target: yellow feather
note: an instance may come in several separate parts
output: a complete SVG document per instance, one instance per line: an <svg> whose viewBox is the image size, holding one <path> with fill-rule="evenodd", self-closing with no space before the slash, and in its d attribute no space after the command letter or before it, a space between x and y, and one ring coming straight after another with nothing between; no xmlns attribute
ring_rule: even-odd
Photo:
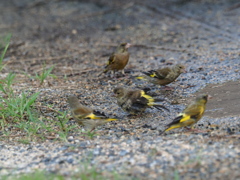
<svg viewBox="0 0 240 180"><path fill-rule="evenodd" d="M119 119L115 119L111 118L113 119L106 119L106 121L114 121Z"/></svg>
<svg viewBox="0 0 240 180"><path fill-rule="evenodd" d="M145 79L147 78L143 77L139 76L141 77L136 77L136 79Z"/></svg>
<svg viewBox="0 0 240 180"><path fill-rule="evenodd" d="M109 61L108 60L107 65L109 65L115 61Z"/></svg>
<svg viewBox="0 0 240 180"><path fill-rule="evenodd" d="M152 77L156 77L156 74L154 73L148 76Z"/></svg>
<svg viewBox="0 0 240 180"><path fill-rule="evenodd" d="M173 129L183 127L179 124L175 124L177 125L172 126L165 130L165 132L170 130Z"/></svg>
<svg viewBox="0 0 240 180"><path fill-rule="evenodd" d="M181 120L178 122L183 122L189 120L190 118L190 116L185 114L179 114L183 116Z"/></svg>
<svg viewBox="0 0 240 180"><path fill-rule="evenodd" d="M200 107L200 114L203 114L204 112L204 107Z"/></svg>
<svg viewBox="0 0 240 180"><path fill-rule="evenodd" d="M92 113L90 114L84 118L97 119L103 119L103 118L95 115L95 114ZM119 119L110 118L105 120L108 121L112 121L117 120Z"/></svg>
<svg viewBox="0 0 240 180"><path fill-rule="evenodd" d="M92 113L85 117L86 118L94 119L98 119L100 118L96 116L96 115Z"/></svg>
<svg viewBox="0 0 240 180"><path fill-rule="evenodd" d="M147 99L148 99L149 103L150 106L151 102L155 102L154 101L153 97L150 96L144 93L146 92L142 91L141 92L141 96Z"/></svg>

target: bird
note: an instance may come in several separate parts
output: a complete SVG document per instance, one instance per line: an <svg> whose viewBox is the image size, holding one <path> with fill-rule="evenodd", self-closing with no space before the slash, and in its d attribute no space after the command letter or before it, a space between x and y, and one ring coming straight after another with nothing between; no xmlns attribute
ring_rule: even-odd
<svg viewBox="0 0 240 180"><path fill-rule="evenodd" d="M149 108L154 107L160 110L164 109L168 111L169 111L166 107L158 103L159 102L164 101L164 99L160 99L154 98L155 97L149 95L143 90L138 89L136 90L132 90L121 87L115 87L113 91L114 95L117 99L117 104L125 111L131 114L131 115L135 115L143 113L145 110L145 109Z"/></svg>
<svg viewBox="0 0 240 180"><path fill-rule="evenodd" d="M130 54L129 55L128 48L132 45L129 43L122 43L116 48L115 52L112 53L109 58L106 67L105 65L105 69L100 75L99 73L99 77L102 73L105 73L109 71L112 71L114 73L117 71L122 70L122 74L126 74L124 73L124 69L127 64L128 63Z"/></svg>
<svg viewBox="0 0 240 180"><path fill-rule="evenodd" d="M146 76L141 76L135 77L138 79L148 80L150 82L156 85L158 85L165 86L169 84L178 78L180 74L186 72L185 67L185 66L181 64L177 64L171 67L160 68L156 70L152 70L145 72L141 72Z"/></svg>
<svg viewBox="0 0 240 180"><path fill-rule="evenodd" d="M209 96L205 94L197 96L195 100L183 110L183 112L178 115L172 122L165 126L168 127L163 131L160 134L160 135L167 131L177 128L189 126L192 130L194 124L198 122L202 117L205 111L207 100L208 102Z"/></svg>
<svg viewBox="0 0 240 180"><path fill-rule="evenodd" d="M103 113L96 111L92 110L92 109L81 104L76 96L69 96L68 98L68 102L72 112L72 114L74 118L77 123L84 126L85 128L90 130L90 132L96 128L96 127L104 124L108 122L118 120L118 119L113 118L109 118Z"/></svg>

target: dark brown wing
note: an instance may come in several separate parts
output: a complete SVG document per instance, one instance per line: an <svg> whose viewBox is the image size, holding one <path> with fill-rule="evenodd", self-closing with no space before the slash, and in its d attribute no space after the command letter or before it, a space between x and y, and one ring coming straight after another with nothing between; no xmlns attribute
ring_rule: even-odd
<svg viewBox="0 0 240 180"><path fill-rule="evenodd" d="M141 96L141 90L137 90L139 91L131 91L129 92L129 96L132 102L132 108L135 109L139 109L137 108L141 109L146 107L148 102L149 102L148 99L145 98Z"/></svg>
<svg viewBox="0 0 240 180"><path fill-rule="evenodd" d="M94 109L93 114L104 119L105 118L107 118L107 116L102 112L95 110Z"/></svg>
<svg viewBox="0 0 240 180"><path fill-rule="evenodd" d="M115 53L112 53L109 58L108 61L107 66L106 67L114 63L115 59Z"/></svg>
<svg viewBox="0 0 240 180"><path fill-rule="evenodd" d="M172 70L168 67L164 67L166 68L156 70L156 75L158 79L165 79L170 72Z"/></svg>
<svg viewBox="0 0 240 180"><path fill-rule="evenodd" d="M170 123L165 126L170 127L171 125L178 124L182 118L184 116L181 115L179 116L178 116Z"/></svg>
<svg viewBox="0 0 240 180"><path fill-rule="evenodd" d="M157 78L158 78L156 73L158 73L154 70L149 70L151 71L143 72L142 73L150 77Z"/></svg>
<svg viewBox="0 0 240 180"><path fill-rule="evenodd" d="M93 112L92 109L89 108L81 105L81 107L78 107L72 110L72 113L73 111L74 115L76 115L79 116L77 115L83 116L87 114L89 114Z"/></svg>

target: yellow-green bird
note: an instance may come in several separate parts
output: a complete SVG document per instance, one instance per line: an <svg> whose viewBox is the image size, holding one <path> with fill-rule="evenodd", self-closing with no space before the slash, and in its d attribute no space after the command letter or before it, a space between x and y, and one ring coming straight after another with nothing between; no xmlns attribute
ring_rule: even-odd
<svg viewBox="0 0 240 180"><path fill-rule="evenodd" d="M132 115L140 114L144 112L146 108L149 108L154 107L160 110L164 109L168 111L169 111L166 107L160 104L157 103L165 100L161 99L158 99L153 97L149 95L143 90L130 90L122 87L118 87L113 90L114 95L117 99L117 102L120 107L124 110Z"/></svg>
<svg viewBox="0 0 240 180"><path fill-rule="evenodd" d="M136 78L139 79L147 80L152 83L158 85L167 86L165 85L169 84L174 81L178 78L180 74L186 72L185 67L185 66L181 64L177 64L171 67L167 67L160 69L155 70L151 70L147 72L141 72L146 75L144 76L140 76Z"/></svg>
<svg viewBox="0 0 240 180"><path fill-rule="evenodd" d="M73 116L75 120L78 124L82 125L88 129L92 131L93 130L98 126L102 125L108 122L118 120L118 119L113 118L109 118L104 115L104 113L102 113L92 110L92 109L81 104L76 96L69 96L68 98L68 102L70 106L72 113Z"/></svg>
<svg viewBox="0 0 240 180"><path fill-rule="evenodd" d="M177 128L189 126L192 128L194 124L198 122L202 117L205 111L206 104L209 98L208 95L204 95L206 94L198 96L190 105L188 105L183 111L183 112L178 115L172 122L168 124L166 129L159 134L162 134L167 131Z"/></svg>
<svg viewBox="0 0 240 180"><path fill-rule="evenodd" d="M121 43L117 48L114 53L111 54L108 60L108 62L106 66L105 65L105 70L102 72L105 73L109 71L113 71L115 74L115 71L122 70L122 74L124 74L124 69L127 64L128 63L130 54L129 55L128 48L132 45L129 43Z"/></svg>

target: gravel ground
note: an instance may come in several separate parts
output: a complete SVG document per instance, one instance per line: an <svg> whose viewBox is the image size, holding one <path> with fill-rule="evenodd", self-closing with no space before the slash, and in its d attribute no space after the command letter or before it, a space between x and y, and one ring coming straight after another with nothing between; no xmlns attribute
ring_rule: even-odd
<svg viewBox="0 0 240 180"><path fill-rule="evenodd" d="M237 0L228 1L200 0L196 1L178 0L162 1L152 0L140 3L136 1L78 1L12 0L0 2L1 21L0 34L4 35L9 32L13 33L12 41L4 61L7 64L0 77L5 77L8 72L16 72L18 81L14 85L16 92L27 91L42 92L37 105L51 105L53 109L64 111L68 109L65 97L70 94L76 94L82 102L95 109L103 111L108 115L120 117L119 121L110 123L98 128L93 139L76 132L70 132L66 142L58 141L53 133L53 140L47 138L44 142L33 141L26 145L19 143L20 137L1 137L0 148L0 175L13 175L33 171L38 169L61 174L68 178L80 171L86 171L85 166L93 166L107 178L112 171L120 174L122 179L173 179L177 173L180 179L240 179L240 150L239 145L240 139L239 86L240 48L240 18L239 4ZM109 95L115 86L127 86L133 88L150 87L152 92L157 93L161 97L165 97L170 103L163 103L170 109L170 113L149 109L142 117L136 118L130 117L118 107L114 98ZM204 92L214 96L207 105L206 114L196 126L200 129L204 129L205 133L190 133L183 129L176 129L159 136L159 132L198 94ZM158 87L135 79L141 72L176 63L182 63L186 65L188 72L180 76L176 81L168 86L174 87L174 91L165 91ZM134 45L128 50L131 54L129 63L126 68L126 76L112 79L108 75L97 77L106 62L109 55L119 42L129 42ZM47 67L55 65L53 73L57 75L58 79L50 79L41 87L34 81L22 75L22 71L31 75L41 71L44 61ZM42 115L47 116L49 111Z"/></svg>

